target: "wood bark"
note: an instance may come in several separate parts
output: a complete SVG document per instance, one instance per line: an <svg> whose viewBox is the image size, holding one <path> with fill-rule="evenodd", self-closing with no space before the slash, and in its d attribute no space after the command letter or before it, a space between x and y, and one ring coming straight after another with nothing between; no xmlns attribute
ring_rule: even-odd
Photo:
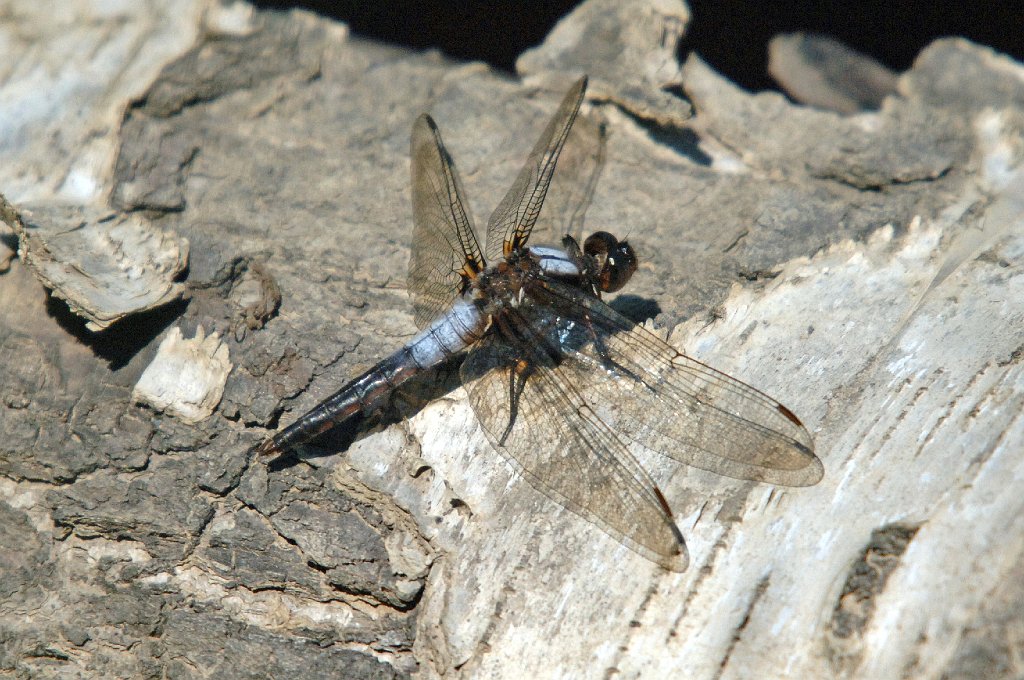
<svg viewBox="0 0 1024 680"><path fill-rule="evenodd" d="M57 18L28 2L2 20L0 192L6 197L0 259L0 673L23 677L702 677L1021 677L1024 648L1024 66L962 39L936 41L903 75L875 80L871 96L835 75L835 62L805 50L801 70L827 62L829 94L807 107L778 94L742 92L692 54L679 62L676 43L690 18L682 3L590 1L518 62L519 78L354 38L341 25L313 16L196 0L148 3L106 14L99 5L76 4L78 16ZM584 116L607 126L605 161L587 218L588 227L628 236L643 264L615 302L682 350L777 397L809 425L827 472L815 488L788 489L731 480L644 455L675 512L693 561L685 573L666 573L536 492L489 447L452 375L434 375L360 430L271 465L250 458L250 447L403 343L415 331L404 282L410 243L408 134L418 113L432 112L459 167L479 223L500 199L574 74L593 76ZM140 272L153 277L142 304L133 298ZM193 356L204 370L174 382ZM110 224L133 223L130 239Z"/></svg>

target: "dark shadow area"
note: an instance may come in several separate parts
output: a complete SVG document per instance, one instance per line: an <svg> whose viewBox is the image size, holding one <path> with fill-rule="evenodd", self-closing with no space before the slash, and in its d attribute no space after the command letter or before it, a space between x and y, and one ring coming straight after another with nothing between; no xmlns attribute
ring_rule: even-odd
<svg viewBox="0 0 1024 680"><path fill-rule="evenodd" d="M716 69L744 88L753 91L778 88L767 72L767 44L775 34L801 31L827 35L899 72L908 69L920 51L935 39L948 36L961 36L1019 58L1024 57L1024 41L1020 40L1022 12L1019 3L986 3L968 6L950 1L893 3L881 0L841 1L796 0L784 3L765 3L752 0L688 0L693 16L682 46L684 52L695 51Z"/></svg>
<svg viewBox="0 0 1024 680"><path fill-rule="evenodd" d="M982 3L969 6L952 1L892 3L881 0L837 0L766 3L755 0L688 0L692 15L681 48L681 58L693 50L724 76L751 91L779 89L767 73L767 43L775 34L801 31L827 35L899 72L908 68L924 46L943 36L961 36L1023 60L1024 42L1020 39L1022 16L1019 3ZM435 48L459 60L480 60L511 73L517 57L527 48L540 44L558 20L580 3L575 1L499 3L494 0L472 3L437 0L422 2L402 0L386 3L369 3L350 0L255 1L255 6L267 9L303 8L346 23L355 34L388 43L419 49Z"/></svg>
<svg viewBox="0 0 1024 680"><path fill-rule="evenodd" d="M19 240L17 235L12 232L0 234L0 243L15 252L18 250Z"/></svg>
<svg viewBox="0 0 1024 680"><path fill-rule="evenodd" d="M608 303L611 308L631 321L636 324L641 324L648 320L652 320L662 312L661 307L655 300L629 294L621 294Z"/></svg>
<svg viewBox="0 0 1024 680"><path fill-rule="evenodd" d="M654 142L672 149L677 153L689 159L694 163L706 167L710 167L713 158L700 148L701 139L692 129L686 128L664 127L650 121L636 119L637 124L644 129Z"/></svg>
<svg viewBox="0 0 1024 680"><path fill-rule="evenodd" d="M188 300L177 300L151 311L127 316L102 331L94 332L87 329L85 320L72 312L64 301L48 293L46 305L48 314L67 332L92 350L95 355L107 362L112 372L124 367L137 353L148 345L161 333L181 316L188 307Z"/></svg>
<svg viewBox="0 0 1024 680"><path fill-rule="evenodd" d="M480 60L509 73L514 72L515 59L525 50L542 42L556 22L578 4L578 0L556 0L552 2L533 2L513 3L490 0L468 3L397 0L384 3L364 2L357 0L302 0L293 2L278 0L255 0L254 5L259 8L270 9L302 8L345 22L356 35L417 49L437 49L453 59L469 61Z"/></svg>

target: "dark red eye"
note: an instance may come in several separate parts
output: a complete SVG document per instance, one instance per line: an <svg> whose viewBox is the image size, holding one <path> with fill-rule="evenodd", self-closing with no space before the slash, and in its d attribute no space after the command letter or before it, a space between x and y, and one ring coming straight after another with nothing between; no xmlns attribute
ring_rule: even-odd
<svg viewBox="0 0 1024 680"><path fill-rule="evenodd" d="M584 242L584 253L598 259L599 263L603 264L603 257L618 244L618 240L611 234L604 231L599 231L590 235Z"/></svg>
<svg viewBox="0 0 1024 680"><path fill-rule="evenodd" d="M589 236L584 243L584 253L594 258L596 268L598 288L603 292L616 292L626 284L636 270L637 266L637 258L631 246L625 241L619 242L614 236L607 232L599 231Z"/></svg>

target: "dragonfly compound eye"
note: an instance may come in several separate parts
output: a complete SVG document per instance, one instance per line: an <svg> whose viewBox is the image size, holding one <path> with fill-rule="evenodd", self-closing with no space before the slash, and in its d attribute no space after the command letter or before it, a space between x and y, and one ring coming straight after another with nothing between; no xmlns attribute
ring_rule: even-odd
<svg viewBox="0 0 1024 680"><path fill-rule="evenodd" d="M603 292L615 292L621 289L629 280L637 267L637 259L634 251L627 241L618 241L611 233L600 231L593 234L587 238L584 244L584 252L594 258L597 265L599 289Z"/></svg>

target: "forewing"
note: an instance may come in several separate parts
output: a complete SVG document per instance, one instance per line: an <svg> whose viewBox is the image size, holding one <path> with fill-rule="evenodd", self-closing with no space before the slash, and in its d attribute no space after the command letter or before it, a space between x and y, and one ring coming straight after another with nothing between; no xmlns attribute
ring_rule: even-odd
<svg viewBox="0 0 1024 680"><path fill-rule="evenodd" d="M493 261L525 245L536 222L552 179L556 164L582 102L588 80L584 76L568 91L559 108L545 129L512 186L488 221L487 234L487 257Z"/></svg>
<svg viewBox="0 0 1024 680"><path fill-rule="evenodd" d="M490 442L532 486L557 503L583 517L636 552L672 570L683 571L688 563L686 548L662 494L623 444L566 379L561 367L552 360L538 337L535 344L523 343L509 344L500 336L491 335L472 350L462 368L463 379L469 386L470 402ZM519 392L511 381L517 367L522 367L528 363L529 370ZM508 429L513 410L516 416Z"/></svg>
<svg viewBox="0 0 1024 680"><path fill-rule="evenodd" d="M530 237L532 243L559 246L566 235L570 236L578 243L582 244L583 223L605 163L606 131L604 122L588 116L577 115L558 159L557 170L552 176L544 205L538 216Z"/></svg>
<svg viewBox="0 0 1024 680"><path fill-rule="evenodd" d="M444 146L439 130L430 116L423 114L414 123L411 141L411 179L414 229L408 276L408 288L413 299L415 323L421 329L447 310L471 279L485 267L462 187L454 162Z"/></svg>
<svg viewBox="0 0 1024 680"><path fill-rule="evenodd" d="M545 281L543 290L537 294L560 315L563 324L573 324L573 333L568 338L574 357L563 364L591 408L602 414L623 437L683 463L730 477L791 486L808 486L817 483L823 475L823 466L814 453L810 434L790 410L760 391L679 352L653 334L631 322L599 300L578 294L578 290L556 281Z"/></svg>

